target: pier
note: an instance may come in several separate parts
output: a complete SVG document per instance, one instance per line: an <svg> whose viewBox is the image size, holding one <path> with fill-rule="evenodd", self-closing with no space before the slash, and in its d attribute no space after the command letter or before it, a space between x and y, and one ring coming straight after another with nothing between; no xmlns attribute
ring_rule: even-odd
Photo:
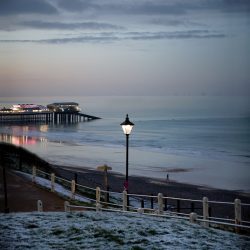
<svg viewBox="0 0 250 250"><path fill-rule="evenodd" d="M80 122L89 121L101 118L94 116L81 113L77 112L53 112L47 111L45 112L22 112L4 113L0 113L0 124L5 123L34 123L39 122L52 123L57 124L62 123L66 124L67 123L75 123Z"/></svg>

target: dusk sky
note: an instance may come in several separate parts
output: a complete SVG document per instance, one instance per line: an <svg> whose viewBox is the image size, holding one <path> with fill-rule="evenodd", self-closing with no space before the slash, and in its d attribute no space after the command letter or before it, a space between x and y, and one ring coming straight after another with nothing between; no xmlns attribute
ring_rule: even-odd
<svg viewBox="0 0 250 250"><path fill-rule="evenodd" d="M78 95L210 95L250 95L250 0L123 0L0 0L0 97Z"/></svg>

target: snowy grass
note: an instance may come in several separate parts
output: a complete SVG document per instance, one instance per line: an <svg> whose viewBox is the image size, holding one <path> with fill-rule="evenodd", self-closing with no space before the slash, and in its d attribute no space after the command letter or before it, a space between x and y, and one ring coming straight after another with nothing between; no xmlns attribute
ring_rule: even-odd
<svg viewBox="0 0 250 250"><path fill-rule="evenodd" d="M91 212L57 213L35 213L22 213L0 214L0 249L102 249L202 249L249 249L250 243L250 237L238 235L231 233L203 227L185 221L169 218L149 217L145 215L101 212Z"/></svg>
<svg viewBox="0 0 250 250"><path fill-rule="evenodd" d="M75 194L74 199L74 203L77 203L77 201L86 203L90 205L95 203L96 196L95 191L92 194L85 190L85 192L81 194ZM56 193L63 197L68 197L70 200L72 195L69 186L68 189L60 184L56 183L55 184L54 188ZM51 188L51 181L47 179L40 177L36 176L36 180L35 183L40 186L48 190L52 189ZM122 193L120 194L114 194L110 195L109 199L112 203L121 205L122 203ZM26 173L19 171L15 171L15 173L21 176L22 176L30 181L32 181L32 175L28 173ZM140 201L139 201L132 197L131 199L130 197L130 205L136 207L140 207ZM157 208L157 204L156 203L155 208ZM144 204L147 204L146 200Z"/></svg>

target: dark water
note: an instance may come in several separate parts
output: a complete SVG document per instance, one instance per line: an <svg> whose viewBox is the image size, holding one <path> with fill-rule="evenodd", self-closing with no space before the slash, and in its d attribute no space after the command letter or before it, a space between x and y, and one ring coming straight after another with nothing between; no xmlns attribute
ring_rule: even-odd
<svg viewBox="0 0 250 250"><path fill-rule="evenodd" d="M14 99L0 100L3 103L31 102L41 104L65 100L79 102L82 108L82 112L103 117L103 119L90 122L66 125L13 125L0 127L0 139L21 145L54 163L79 167L84 166L95 168L99 165L104 164L110 165L114 171L125 173L125 138L119 125L125 118L127 112L135 126L130 136L129 159L129 174L165 178L168 173L171 179L191 183L211 186L219 188L250 190L250 112L248 99L241 97L71 97L69 98L47 98L15 100Z"/></svg>

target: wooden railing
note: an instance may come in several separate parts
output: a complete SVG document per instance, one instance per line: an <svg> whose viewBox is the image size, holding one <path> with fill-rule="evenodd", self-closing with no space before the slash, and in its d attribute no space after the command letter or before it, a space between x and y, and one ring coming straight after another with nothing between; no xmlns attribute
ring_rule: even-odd
<svg viewBox="0 0 250 250"><path fill-rule="evenodd" d="M80 209L90 209L98 211L105 211L139 213L150 215L165 217L171 217L189 220L194 223L200 223L206 227L213 226L228 228L234 228L237 232L243 229L250 233L250 221L242 220L242 216L241 212L243 207L250 207L250 204L242 203L240 199L235 199L234 202L210 201L205 197L201 200L187 199L174 197L164 196L160 193L157 195L153 195L131 194L124 191L121 193L102 190L99 187L93 188L76 183L75 180L67 180L63 178L55 176L54 172L50 174L33 167L32 174L32 181L35 183L39 183L37 178L40 177L47 179L50 187L51 192L58 192L56 185L60 185L64 187L68 190L68 197L73 201L83 196L86 201L84 205L75 205L65 201L65 211L68 211ZM219 206L223 205L228 207L228 211L232 209L234 210L234 218L224 218L212 216L209 209L211 204L215 204ZM195 213L195 209L194 204L190 208L190 213L181 212L180 202L189 202L192 204L197 203L201 205L196 209L201 210L202 214ZM168 206L166 201L170 201L168 200L177 201L177 207ZM145 207L145 200L150 203L150 207ZM41 211L41 205L39 200L38 210Z"/></svg>

